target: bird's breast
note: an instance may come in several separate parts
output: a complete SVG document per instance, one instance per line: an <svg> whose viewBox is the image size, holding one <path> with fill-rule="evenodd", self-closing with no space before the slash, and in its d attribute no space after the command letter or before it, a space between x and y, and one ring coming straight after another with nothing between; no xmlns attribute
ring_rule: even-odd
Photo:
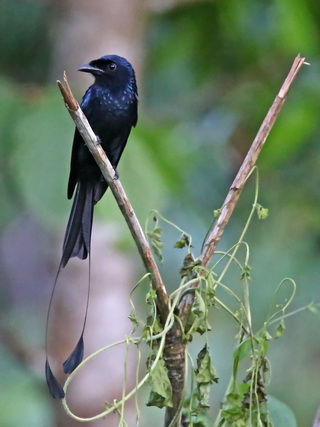
<svg viewBox="0 0 320 427"><path fill-rule="evenodd" d="M99 88L88 94L83 101L82 106L83 110L87 116L93 115L93 112L98 115L114 117L123 117L130 116L131 111L134 107L136 100L135 95L126 89L114 94L108 90L104 90Z"/></svg>

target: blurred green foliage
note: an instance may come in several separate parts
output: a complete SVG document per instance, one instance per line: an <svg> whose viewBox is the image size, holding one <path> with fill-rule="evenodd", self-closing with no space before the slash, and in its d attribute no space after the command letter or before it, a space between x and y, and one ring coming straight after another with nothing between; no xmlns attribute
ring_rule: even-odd
<svg viewBox="0 0 320 427"><path fill-rule="evenodd" d="M43 385L40 377L36 378L30 372L26 371L25 367L13 360L10 353L6 353L5 348L1 345L0 349L2 357L0 362L1 380L0 398L1 400L1 426L6 427L22 427L26 425L26 421L31 426L45 426L50 427L53 425L50 420L53 415L52 407L43 392Z"/></svg>
<svg viewBox="0 0 320 427"><path fill-rule="evenodd" d="M0 5L0 32L1 36L0 51L0 72L7 75L12 79L21 82L35 81L44 82L50 67L51 50L51 46L49 34L49 26L51 15L51 11L49 1L45 0L16 0L13 2L9 0L1 0Z"/></svg>
<svg viewBox="0 0 320 427"><path fill-rule="evenodd" d="M200 253L201 244L212 218L212 211L220 207L239 165L276 94L295 56L300 52L312 65L301 70L260 158L260 202L270 210L268 220L261 222L255 219L251 234L252 298L257 328L267 312L266 301L270 301L277 284L288 274L298 283L297 307L313 299L318 300L320 233L319 165L320 161L318 116L320 109L320 27L320 3L314 0L217 0L184 4L164 12L151 14L147 21L145 73L139 87L142 94L139 124L133 132L119 168L121 178L143 224L150 209L157 209L192 234L196 253ZM0 2L0 30L1 36L0 123L0 195L2 202L0 224L3 231L22 210L32 212L50 233L63 229L70 205L65 196L73 127L54 85L43 85L49 70L52 50L49 34L50 8L45 1L7 1ZM310 425L318 404L319 345L318 341L319 318L307 313L290 320L278 348L270 349L273 372L270 388L272 394L293 408L299 425ZM226 355L233 330L228 323L218 319L212 347L216 349L215 362L221 380L214 394L216 409L230 373L231 362ZM253 180L248 184L221 243L223 249L229 248L239 234L252 202ZM164 233L165 247L163 272L168 282L175 283L183 255L170 249L172 239ZM122 221L110 194L97 207L97 215L108 220ZM19 393L17 398L23 408L29 405L30 393ZM44 402L35 396L36 410L40 420ZM23 374L14 378L23 389L31 376L26 380ZM28 388L40 388L36 379ZM15 420L2 425L20 426ZM42 421L34 421L33 426L44 425ZM9 410L1 416L10 419ZM5 289L5 280L0 285Z"/></svg>

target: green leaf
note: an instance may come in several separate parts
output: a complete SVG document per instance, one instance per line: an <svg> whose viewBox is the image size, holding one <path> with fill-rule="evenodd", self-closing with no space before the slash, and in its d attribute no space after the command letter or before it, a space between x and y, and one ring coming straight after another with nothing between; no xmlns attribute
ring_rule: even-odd
<svg viewBox="0 0 320 427"><path fill-rule="evenodd" d="M221 404L221 413L224 419L233 426L242 427L246 427L245 417L245 413L244 408L242 404L242 400L243 396L235 392L231 392L226 396L226 400Z"/></svg>
<svg viewBox="0 0 320 427"><path fill-rule="evenodd" d="M214 278L211 278L213 279L208 281L207 292L207 298L206 300L208 305L211 306L215 304L215 286L216 286Z"/></svg>
<svg viewBox="0 0 320 427"><path fill-rule="evenodd" d="M243 280L244 279L250 279L250 271L253 269L248 265L244 265L242 271L241 279Z"/></svg>
<svg viewBox="0 0 320 427"><path fill-rule="evenodd" d="M209 409L210 408L209 401L211 385L210 383L200 383L202 384L198 384L198 396L199 404L200 408L207 409Z"/></svg>
<svg viewBox="0 0 320 427"><path fill-rule="evenodd" d="M241 397L241 400L243 400L244 395L247 393L249 388L250 388L250 383L247 382L243 382L238 385L237 386L238 393Z"/></svg>
<svg viewBox="0 0 320 427"><path fill-rule="evenodd" d="M217 209L213 211L214 218L216 219L220 216L221 212L221 208L219 209Z"/></svg>
<svg viewBox="0 0 320 427"><path fill-rule="evenodd" d="M195 296L192 308L193 313L199 316L205 316L207 311L205 303L200 291L197 289L195 289Z"/></svg>
<svg viewBox="0 0 320 427"><path fill-rule="evenodd" d="M181 238L182 239L180 239L175 243L173 247L176 248L181 249L185 247L186 246L186 242L185 240Z"/></svg>
<svg viewBox="0 0 320 427"><path fill-rule="evenodd" d="M157 334L162 332L163 330L157 318L154 318L154 316L148 316L146 323L146 324L143 331L142 336L145 339L150 339L152 336L157 335ZM154 345L154 344L155 343L151 344Z"/></svg>
<svg viewBox="0 0 320 427"><path fill-rule="evenodd" d="M184 234L182 234L181 238L175 243L174 248L179 248L179 249L183 248L187 246L189 247L190 245L190 241L188 235Z"/></svg>
<svg viewBox="0 0 320 427"><path fill-rule="evenodd" d="M161 408L168 406L172 408L172 389L170 381L168 377L168 371L166 367L162 358L158 362L153 370L150 374L148 382L152 389L146 406L155 406Z"/></svg>
<svg viewBox="0 0 320 427"><path fill-rule="evenodd" d="M204 300L200 292L197 288L195 291L195 296L188 322L186 329L186 331L190 331L190 332L194 331L200 333L201 335L207 331L211 330L211 327L207 320L207 308Z"/></svg>
<svg viewBox="0 0 320 427"><path fill-rule="evenodd" d="M142 333L142 339L147 340L151 337L152 333L151 334L151 329L149 325L145 325L145 326Z"/></svg>
<svg viewBox="0 0 320 427"><path fill-rule="evenodd" d="M133 309L128 317L131 322L133 326L133 332L138 328L139 324L136 314L134 310Z"/></svg>
<svg viewBox="0 0 320 427"><path fill-rule="evenodd" d="M282 319L276 329L275 339L276 338L280 338L285 330L286 328L284 323L284 319Z"/></svg>
<svg viewBox="0 0 320 427"><path fill-rule="evenodd" d="M235 382L230 393L226 396L226 400L221 404L221 412L224 418L227 423L223 424L229 427L233 426L242 427L248 427L247 423L247 418L245 408L243 404L243 400L245 395L248 391L250 386L248 383L242 383L238 386Z"/></svg>
<svg viewBox="0 0 320 427"><path fill-rule="evenodd" d="M191 333L196 332L202 335L206 332L211 330L211 327L207 320L206 316L199 316L191 312L188 321L186 328L186 333Z"/></svg>
<svg viewBox="0 0 320 427"><path fill-rule="evenodd" d="M207 427L212 425L212 420L205 410L208 408L201 408L198 402L198 391L194 390L191 397L185 398L184 400L182 412L183 414L184 423L191 426L196 427ZM190 401L192 398L192 407L190 407Z"/></svg>
<svg viewBox="0 0 320 427"><path fill-rule="evenodd" d="M191 425L194 427L206 427L210 426L212 422L212 418L205 413L202 412L202 413L191 414L191 417L186 416L184 417L185 421L190 423L185 425Z"/></svg>
<svg viewBox="0 0 320 427"><path fill-rule="evenodd" d="M157 296L156 291L152 288L151 287L149 291L146 295L145 300L147 304L152 305L154 304L152 303L156 300Z"/></svg>
<svg viewBox="0 0 320 427"><path fill-rule="evenodd" d="M198 395L197 396L199 403L199 407L205 409L210 408L209 401L211 384L214 382L218 382L218 378L215 371L213 364L212 364L210 355L207 344L203 348L199 353L197 359L197 368L195 371L195 377L197 384Z"/></svg>
<svg viewBox="0 0 320 427"><path fill-rule="evenodd" d="M207 383L218 382L218 378L215 371L213 364L212 364L210 355L207 344L203 347L203 348L199 353L197 359L197 369L195 370L196 376L196 381L199 383Z"/></svg>
<svg viewBox="0 0 320 427"><path fill-rule="evenodd" d="M180 270L181 277L185 277L192 276L194 267L195 267L201 264L201 261L197 259L195 259L193 255L190 253L186 255L183 262L183 266Z"/></svg>
<svg viewBox="0 0 320 427"><path fill-rule="evenodd" d="M150 315L150 319L152 318L152 331L153 335L155 335L161 333L163 330L163 328L162 328L158 319L159 318L153 318Z"/></svg>
<svg viewBox="0 0 320 427"><path fill-rule="evenodd" d="M256 210L258 218L261 220L263 220L267 218L269 213L269 210L266 208L265 208L259 204L256 205Z"/></svg>
<svg viewBox="0 0 320 427"><path fill-rule="evenodd" d="M148 237L150 238L152 247L155 254L159 259L161 261L163 260L162 251L163 246L162 237L162 229L159 227L157 227L152 230L149 230L147 233Z"/></svg>
<svg viewBox="0 0 320 427"><path fill-rule="evenodd" d="M274 397L269 395L268 398L268 403L269 415L270 421L273 427L297 427L297 424L295 416L292 410L284 403Z"/></svg>
<svg viewBox="0 0 320 427"><path fill-rule="evenodd" d="M239 362L247 356L252 350L252 348L251 343L249 339L244 340L246 341L241 342L238 346L234 351L233 356L234 360L233 365L233 377L236 378L238 370Z"/></svg>
<svg viewBox="0 0 320 427"><path fill-rule="evenodd" d="M248 339L244 340L246 341L241 342L235 350L233 354L234 359L236 359L239 361L243 359L250 353L252 348L251 341Z"/></svg>
<svg viewBox="0 0 320 427"><path fill-rule="evenodd" d="M268 341L272 340L272 336L266 329L262 332L262 336L263 340Z"/></svg>

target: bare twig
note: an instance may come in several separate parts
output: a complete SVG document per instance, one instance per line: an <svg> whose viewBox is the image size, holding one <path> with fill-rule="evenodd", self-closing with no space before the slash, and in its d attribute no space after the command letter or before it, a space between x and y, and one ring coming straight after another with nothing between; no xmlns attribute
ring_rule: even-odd
<svg viewBox="0 0 320 427"><path fill-rule="evenodd" d="M249 176L251 171L255 164L267 138L278 116L285 101L288 92L294 80L303 64L310 65L305 62L305 58L301 58L299 54L295 59L289 72L282 86L265 118L240 168L230 188L222 207L221 212L217 220L213 225L207 236L201 258L201 263L204 268L208 266L229 220L239 199L245 183ZM179 305L180 313L180 317L183 324L187 321L193 300L193 294L190 293L185 295ZM191 287L197 287L196 281Z"/></svg>
<svg viewBox="0 0 320 427"><path fill-rule="evenodd" d="M59 80L57 83L64 99L67 108L86 144L92 155L96 161L117 202L120 209L127 223L147 271L151 277L153 287L157 294L157 307L162 324L164 324L168 314L168 296L161 276L147 240L133 209L119 180L114 178L115 173L113 168L98 140L91 128L79 105L73 96L65 74L64 75L64 86Z"/></svg>
<svg viewBox="0 0 320 427"><path fill-rule="evenodd" d="M231 186L222 208L221 213L218 218L212 229L209 233L204 246L204 250L202 256L202 266L207 267L215 250L223 232L231 216L243 189L245 183L252 169L255 164L267 138L281 110L290 87L299 71L301 67L305 62L305 58L302 58L298 55L295 59L291 68L280 90L266 116L242 164Z"/></svg>

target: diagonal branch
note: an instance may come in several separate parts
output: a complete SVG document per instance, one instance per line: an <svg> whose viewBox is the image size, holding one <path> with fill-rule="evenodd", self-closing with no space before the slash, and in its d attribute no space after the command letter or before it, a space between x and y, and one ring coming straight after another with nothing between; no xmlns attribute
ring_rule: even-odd
<svg viewBox="0 0 320 427"><path fill-rule="evenodd" d="M309 65L299 54L295 59L289 72L282 86L265 118L240 168L230 188L222 207L221 212L217 220L213 225L207 236L204 246L203 252L200 258L202 266L208 267L212 257L237 203L244 187L245 183L257 161L259 155L274 124L282 108L289 90L301 67L305 64ZM188 318L193 300L193 294L188 293L184 296L179 305L181 322L185 325ZM191 287L198 287L196 281Z"/></svg>
<svg viewBox="0 0 320 427"><path fill-rule="evenodd" d="M209 233L204 246L204 250L201 257L203 266L207 267L212 257L235 207L244 187L244 185L250 174L252 169L256 163L259 155L274 124L282 108L291 85L303 64L306 64L305 59L298 55L295 59L291 68L280 90L266 116L242 164L230 188L222 208L221 213Z"/></svg>
<svg viewBox="0 0 320 427"><path fill-rule="evenodd" d="M122 186L119 179L114 179L114 169L101 146L98 139L92 130L85 116L73 95L70 88L65 73L64 76L64 86L59 80L57 83L62 94L66 106L71 116L91 153L101 170L102 174L111 190L126 221L147 271L151 277L153 287L157 294L157 307L162 324L164 325L168 314L168 296L161 276L147 240L134 211Z"/></svg>

